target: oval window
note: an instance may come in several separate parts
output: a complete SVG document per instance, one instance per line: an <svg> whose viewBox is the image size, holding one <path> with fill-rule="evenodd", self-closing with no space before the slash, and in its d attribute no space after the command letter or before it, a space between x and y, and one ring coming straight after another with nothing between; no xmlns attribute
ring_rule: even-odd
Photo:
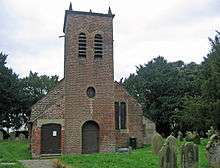
<svg viewBox="0 0 220 168"><path fill-rule="evenodd" d="M95 90L93 87L88 87L87 91L87 95L90 99L91 98L95 97L95 93L96 95Z"/></svg>

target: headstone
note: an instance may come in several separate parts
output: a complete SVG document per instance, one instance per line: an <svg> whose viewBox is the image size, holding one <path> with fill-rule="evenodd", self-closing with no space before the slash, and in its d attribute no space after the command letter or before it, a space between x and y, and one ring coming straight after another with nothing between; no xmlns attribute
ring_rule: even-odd
<svg viewBox="0 0 220 168"><path fill-rule="evenodd" d="M118 147L117 152L122 153L126 153L131 152L129 151L133 149L131 148L119 148Z"/></svg>
<svg viewBox="0 0 220 168"><path fill-rule="evenodd" d="M167 137L166 141L168 141L171 146L172 144L172 148L173 146L176 152L176 143L177 139L171 134L171 135Z"/></svg>
<svg viewBox="0 0 220 168"><path fill-rule="evenodd" d="M193 141L194 143L199 145L200 143L200 137L198 133L197 132L193 132Z"/></svg>
<svg viewBox="0 0 220 168"><path fill-rule="evenodd" d="M153 153L158 154L159 154L159 152L163 145L163 140L162 136L158 133L155 133L152 138L152 147Z"/></svg>
<svg viewBox="0 0 220 168"><path fill-rule="evenodd" d="M0 131L0 140L3 140L3 133L4 132Z"/></svg>
<svg viewBox="0 0 220 168"><path fill-rule="evenodd" d="M206 147L207 152L207 156L209 165L210 168L220 168L220 137L216 134L215 134L211 136L209 141Z"/></svg>
<svg viewBox="0 0 220 168"><path fill-rule="evenodd" d="M165 143L161 149L159 153L160 159L160 168L177 168L177 161L176 150L176 146L172 143L174 142L173 140L175 139L171 138L167 138Z"/></svg>
<svg viewBox="0 0 220 168"><path fill-rule="evenodd" d="M26 139L25 135L21 133L20 133L18 137L18 140L22 141Z"/></svg>
<svg viewBox="0 0 220 168"><path fill-rule="evenodd" d="M11 132L10 134L9 132L10 138L10 140L15 140L16 137L15 132Z"/></svg>
<svg viewBox="0 0 220 168"><path fill-rule="evenodd" d="M185 140L188 141L188 142L193 140L193 135L191 131L187 131L186 134Z"/></svg>
<svg viewBox="0 0 220 168"><path fill-rule="evenodd" d="M178 135L177 139L180 141L183 141L183 133L180 131L178 131Z"/></svg>
<svg viewBox="0 0 220 168"><path fill-rule="evenodd" d="M198 168L199 164L198 166L199 158L199 152L198 145L197 145L192 142L187 142L187 143L182 145L181 150L181 168Z"/></svg>
<svg viewBox="0 0 220 168"><path fill-rule="evenodd" d="M201 130L199 134L203 139L205 136L205 134L203 130Z"/></svg>
<svg viewBox="0 0 220 168"><path fill-rule="evenodd" d="M206 133L208 137L209 138L216 133L215 132L213 125L212 127L211 125L210 130L209 129L207 133Z"/></svg>

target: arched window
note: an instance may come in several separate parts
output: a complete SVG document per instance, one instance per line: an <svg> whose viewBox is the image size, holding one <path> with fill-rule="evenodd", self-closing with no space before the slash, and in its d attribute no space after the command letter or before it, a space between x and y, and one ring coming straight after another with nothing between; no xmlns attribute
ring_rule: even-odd
<svg viewBox="0 0 220 168"><path fill-rule="evenodd" d="M94 43L94 58L102 58L103 52L103 39L101 35L100 34L96 34L95 36Z"/></svg>
<svg viewBox="0 0 220 168"><path fill-rule="evenodd" d="M85 33L80 33L78 39L78 46L79 44L78 49L78 53L79 55L77 56L82 57L86 57L86 37Z"/></svg>

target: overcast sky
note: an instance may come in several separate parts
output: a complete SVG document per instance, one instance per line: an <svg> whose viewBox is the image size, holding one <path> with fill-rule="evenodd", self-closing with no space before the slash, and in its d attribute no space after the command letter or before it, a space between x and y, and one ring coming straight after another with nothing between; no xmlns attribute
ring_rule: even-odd
<svg viewBox="0 0 220 168"><path fill-rule="evenodd" d="M114 45L115 79L118 80L122 77L127 77L130 73L134 73L137 65L146 63L158 55L164 56L169 61L173 61L182 60L187 63L192 62L200 63L208 52L209 48L208 37L213 37L215 34L215 30L220 30L220 0L130 0L72 0L73 10L89 11L91 8L93 12L107 13L108 6L111 6L112 12L116 15L114 19ZM68 9L70 0L0 0L0 51L9 55L7 66L12 68L21 77L27 76L30 70L43 74L52 75L56 74L63 78L63 64L64 42L62 38L57 37L63 35L62 31L65 9Z"/></svg>

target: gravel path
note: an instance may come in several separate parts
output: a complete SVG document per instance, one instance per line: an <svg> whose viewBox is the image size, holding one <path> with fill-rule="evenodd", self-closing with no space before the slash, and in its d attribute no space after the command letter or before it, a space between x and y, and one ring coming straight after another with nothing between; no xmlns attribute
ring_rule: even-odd
<svg viewBox="0 0 220 168"><path fill-rule="evenodd" d="M53 159L44 159L42 160L24 160L20 161L25 167L26 168L53 168L53 161L56 161Z"/></svg>

